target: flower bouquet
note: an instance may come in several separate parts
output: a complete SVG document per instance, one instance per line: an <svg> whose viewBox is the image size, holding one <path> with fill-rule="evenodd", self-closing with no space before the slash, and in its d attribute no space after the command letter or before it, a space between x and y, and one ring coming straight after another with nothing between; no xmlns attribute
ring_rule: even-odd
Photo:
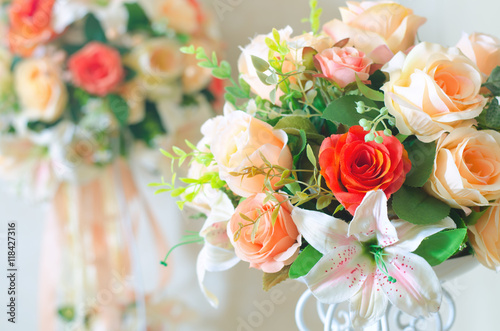
<svg viewBox="0 0 500 331"><path fill-rule="evenodd" d="M219 48L218 33L214 20L196 0L109 0L12 0L0 4L0 33L3 37L0 46L0 177L11 183L16 192L38 200L50 201L51 206L42 256L41 289L40 324L43 329L55 330L57 325L82 329L138 329L146 315L162 307L164 320L168 318L168 304L138 290L138 278L131 280L138 268L133 242L141 229L152 232L157 251L163 253L167 246L156 221L134 181L128 161L148 159L148 167L157 170L162 164L151 162L151 157L159 146L167 148L182 136L182 141L197 130L196 121L202 122L214 114L213 107L219 95L220 81L212 78L209 69L197 66L197 60L178 51L182 45L193 44L215 51ZM158 287L163 288L167 279L163 278ZM158 316L148 319L158 321Z"/></svg>
<svg viewBox="0 0 500 331"><path fill-rule="evenodd" d="M294 36L290 27L255 37L243 50L238 62L239 82L227 87L224 115L208 120L202 127L203 139L188 152L178 149L165 155L180 166L190 157L189 177L180 179L184 186L166 182L155 184L181 198L179 205L194 208L205 221L200 232L187 238L185 242L199 242L204 245L198 257L197 270L201 288L212 304L217 306L217 298L202 285L206 272L226 270L242 260L264 273L264 290L290 278L303 280L321 303L333 304L349 300L351 322L356 328L370 325L382 317L389 302L410 315L425 316L439 310L442 296L441 284L432 267L455 257L472 254L486 267L500 269L499 223L500 173L500 67L500 40L483 34L464 35L456 48L423 42L415 45L416 31L426 20L394 2L348 2L346 8L340 8L342 19L334 19L320 28L319 18L321 11L312 0L310 19L312 32ZM184 47L183 52L195 54L203 67L211 67L215 76L231 70L226 62L216 63L201 47Z"/></svg>

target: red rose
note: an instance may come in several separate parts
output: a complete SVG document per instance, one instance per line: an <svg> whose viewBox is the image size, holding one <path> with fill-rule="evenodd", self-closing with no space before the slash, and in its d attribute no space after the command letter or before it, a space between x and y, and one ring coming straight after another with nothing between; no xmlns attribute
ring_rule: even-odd
<svg viewBox="0 0 500 331"><path fill-rule="evenodd" d="M411 170L411 164L406 151L398 139L392 136L388 137L384 136L384 143L370 142L365 142L365 136L368 132L363 130L361 126L352 126L347 134L335 134L323 141L319 154L319 162L322 176L338 201L353 215L367 192L375 190L383 190L388 198L401 187L406 178L406 174ZM382 130L376 134L383 135Z"/></svg>
<svg viewBox="0 0 500 331"><path fill-rule="evenodd" d="M33 51L36 47L49 41L56 35L51 26L52 16L52 11L54 4L54 0L14 0L11 4L9 10L9 19L10 23L8 35L8 39L10 47L13 53L20 55L24 57L30 56Z"/></svg>
<svg viewBox="0 0 500 331"><path fill-rule="evenodd" d="M121 83L124 78L125 74L119 52L115 49L98 42L91 42L82 49L69 58L68 67L72 74L74 84L88 92L102 97L113 91Z"/></svg>

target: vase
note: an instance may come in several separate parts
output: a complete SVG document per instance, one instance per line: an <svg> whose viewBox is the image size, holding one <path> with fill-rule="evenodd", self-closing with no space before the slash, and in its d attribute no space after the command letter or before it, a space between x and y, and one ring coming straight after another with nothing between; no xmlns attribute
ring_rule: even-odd
<svg viewBox="0 0 500 331"><path fill-rule="evenodd" d="M456 308L453 298L444 286L443 289L443 299L439 313L435 313L428 319L420 317L416 318L406 314L390 304L381 320L373 325L367 327L362 331L416 331L420 330L425 331L449 331L453 325L455 318ZM323 304L316 300L316 307L318 318L321 322L323 330L348 331L355 330L351 325L349 315L349 310L347 302L339 304L327 305ZM464 256L450 259L433 268L442 285L467 272L478 266L479 262L471 255ZM295 314L296 323L300 331L313 331L308 327L305 316L306 306L310 305L313 297L312 292L307 289L299 300L296 307Z"/></svg>

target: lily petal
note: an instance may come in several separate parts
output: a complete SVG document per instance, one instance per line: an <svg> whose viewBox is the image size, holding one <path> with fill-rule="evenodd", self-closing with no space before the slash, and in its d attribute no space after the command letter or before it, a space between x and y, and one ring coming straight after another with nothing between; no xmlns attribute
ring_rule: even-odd
<svg viewBox="0 0 500 331"><path fill-rule="evenodd" d="M387 247L384 252L389 255L384 257L386 263L388 274L396 279L396 283L387 282L387 276L381 275L380 280L381 285L390 302L405 313L416 317L421 316L428 317L430 313L437 312L440 307L442 296L442 289L438 278L429 264L421 257L393 247Z"/></svg>
<svg viewBox="0 0 500 331"><path fill-rule="evenodd" d="M356 242L351 245L333 247L328 254L324 255L303 279L316 298L321 302L329 304L339 303L348 300L360 290L369 274L375 270L375 266L368 255L364 254L364 248Z"/></svg>
<svg viewBox="0 0 500 331"><path fill-rule="evenodd" d="M432 235L445 229L451 229L456 228L456 223L449 217L447 217L437 223L428 225L417 225L401 220L395 220L391 222L395 227L400 241L393 246L403 251L412 252L419 247L422 240Z"/></svg>
<svg viewBox="0 0 500 331"><path fill-rule="evenodd" d="M204 278L207 271L215 272L229 269L236 265L240 260L233 251L228 250L206 243L198 255L197 264L197 276L199 285L204 295L212 306L212 307L217 308L219 303L218 298L204 286Z"/></svg>
<svg viewBox="0 0 500 331"><path fill-rule="evenodd" d="M292 211L291 216L299 231L307 242L317 250L323 254L329 253L333 248L347 245L355 239L347 239L348 224L342 220L317 211L311 211L295 207Z"/></svg>
<svg viewBox="0 0 500 331"><path fill-rule="evenodd" d="M350 317L353 328L360 328L368 326L379 320L384 314L386 310L388 299L384 293L380 283L375 273L371 273L367 278L363 286L350 300Z"/></svg>
<svg viewBox="0 0 500 331"><path fill-rule="evenodd" d="M369 241L376 236L379 244L383 247L389 246L397 242L398 238L396 230L389 220L387 212L387 198L385 194L382 190L368 192L361 203L356 210L354 217L348 228L348 236L355 236L359 241L364 242Z"/></svg>

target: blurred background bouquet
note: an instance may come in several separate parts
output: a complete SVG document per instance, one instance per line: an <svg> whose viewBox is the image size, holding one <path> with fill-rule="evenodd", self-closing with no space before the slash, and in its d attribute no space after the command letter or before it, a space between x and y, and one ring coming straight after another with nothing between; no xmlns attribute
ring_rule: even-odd
<svg viewBox="0 0 500 331"><path fill-rule="evenodd" d="M179 48L187 44L195 44L216 52L220 47L218 30L212 17L197 0L144 0L138 1L104 0L15 0L2 2L0 12L0 176L15 193L37 201L49 201L50 207L42 250L40 278L40 328L46 330L65 329L134 330L148 327L159 329L170 327L184 318L183 308L157 295L147 295L154 289L164 289L169 277L165 274L154 282L154 286L145 287L140 275L139 256L135 242L142 230L148 233L155 253L162 254L167 250L167 242L133 178L132 161L147 166L147 170L158 171L162 160L156 156L158 147L166 148L197 135L199 125L214 114L220 94L221 82L210 75L210 70L197 66L194 58L180 53Z"/></svg>

